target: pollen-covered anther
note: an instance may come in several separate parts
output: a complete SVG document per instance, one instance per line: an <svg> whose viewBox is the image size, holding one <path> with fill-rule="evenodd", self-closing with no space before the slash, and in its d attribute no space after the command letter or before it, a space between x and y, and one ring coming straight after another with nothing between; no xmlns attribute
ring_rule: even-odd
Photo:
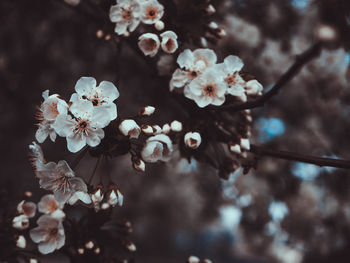
<svg viewBox="0 0 350 263"><path fill-rule="evenodd" d="M139 126L135 121L131 119L126 119L128 120L124 120L120 123L119 128L120 132L125 136L129 136L131 138L138 138L141 132L141 128Z"/></svg>
<svg viewBox="0 0 350 263"><path fill-rule="evenodd" d="M145 106L144 109L143 107L139 113L140 116L148 116L152 115L155 111L155 107L151 106L147 105L149 106Z"/></svg>
<svg viewBox="0 0 350 263"><path fill-rule="evenodd" d="M171 130L174 132L181 132L183 127L181 122L180 122L176 120L175 120L171 122L170 127L171 125Z"/></svg>
<svg viewBox="0 0 350 263"><path fill-rule="evenodd" d="M196 149L200 146L201 142L201 137L200 133L196 132L189 132L185 134L184 138L184 142L186 146L192 149Z"/></svg>

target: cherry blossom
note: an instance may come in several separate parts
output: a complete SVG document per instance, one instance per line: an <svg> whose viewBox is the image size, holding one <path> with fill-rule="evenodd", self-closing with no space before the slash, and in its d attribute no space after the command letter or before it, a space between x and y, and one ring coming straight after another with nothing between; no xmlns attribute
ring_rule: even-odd
<svg viewBox="0 0 350 263"><path fill-rule="evenodd" d="M194 100L198 106L202 108L207 106L210 104L218 106L223 104L225 100L225 95L227 88L226 84L223 80L222 76L220 76L220 71L215 70L214 68L209 68L211 69L206 70L203 74L194 80L187 86L185 87L184 91L184 95L188 98Z"/></svg>
<svg viewBox="0 0 350 263"><path fill-rule="evenodd" d="M112 82L106 81L102 81L97 87L97 83L94 77L82 77L76 82L75 89L76 93L72 94L70 101L74 103L75 102L80 99L85 100L91 101L94 107L95 112L104 110L108 112L110 116L109 120L111 121L117 118L117 108L114 102L119 96L119 91Z"/></svg>
<svg viewBox="0 0 350 263"><path fill-rule="evenodd" d="M35 243L39 243L38 247L39 251L43 254L47 254L51 253L55 250L60 249L65 243L65 235L63 226L61 221L48 215L42 215L37 222L38 226L30 231L30 237Z"/></svg>
<svg viewBox="0 0 350 263"><path fill-rule="evenodd" d="M116 23L115 31L118 35L122 35L127 33L132 32L136 29L140 22L140 16L141 8L137 0L117 0L117 4L112 6L109 13L110 21Z"/></svg>
<svg viewBox="0 0 350 263"><path fill-rule="evenodd" d="M83 180L79 177L75 177L74 173L69 166L66 161L62 160L57 163L51 162L44 165L43 169L37 170L36 174L39 179L40 186L44 189L53 191L56 200L61 203L66 203L77 191L87 192L87 187Z"/></svg>
<svg viewBox="0 0 350 263"><path fill-rule="evenodd" d="M48 136L50 137L51 141L55 141L56 137L56 133L52 127L52 125L55 121L58 115L62 113L67 113L68 108L68 104L64 100L60 99L58 94L54 94L49 96L49 90L47 90L42 93L42 97L44 98L44 102L40 105L40 111L37 117L40 122L38 126L38 129L35 136L38 142L41 143L45 141Z"/></svg>
<svg viewBox="0 0 350 263"><path fill-rule="evenodd" d="M52 194L48 194L44 196L43 196L38 204L38 208L39 212L46 214L51 214L57 211L58 210L62 210L64 206L64 203L62 203L58 202Z"/></svg>
<svg viewBox="0 0 350 263"><path fill-rule="evenodd" d="M145 56L149 56L152 57L156 55L160 46L160 42L158 36L152 33L144 33L146 34L141 35L138 40L139 40L138 45L141 50L144 54Z"/></svg>
<svg viewBox="0 0 350 263"><path fill-rule="evenodd" d="M165 32L164 32L160 35L162 39L161 44L162 50L167 53L173 53L177 50L178 46L177 39L177 35L172 31L167 31Z"/></svg>
<svg viewBox="0 0 350 263"><path fill-rule="evenodd" d="M229 56L225 58L223 63L217 65L218 69L216 70L222 71L224 74L224 78L226 85L227 83L227 88L226 93L236 97L240 99L242 101L246 101L247 99L244 88L245 86L245 82L239 74L239 72L243 67L244 65L242 61L239 57L230 55L231 56Z"/></svg>
<svg viewBox="0 0 350 263"><path fill-rule="evenodd" d="M159 160L164 161L168 161L170 158L173 148L172 142L168 136L163 134L158 134L147 139L146 143L141 152L141 156L144 161L152 163L159 161Z"/></svg>
<svg viewBox="0 0 350 263"><path fill-rule="evenodd" d="M21 230L27 229L29 226L29 218L25 215L22 214L22 215L17 216L13 218L12 222L12 226L16 229Z"/></svg>
<svg viewBox="0 0 350 263"><path fill-rule="evenodd" d="M31 202L25 202L25 200L23 200L17 205L17 209L18 213L23 214L29 218L30 218L34 217L36 213L36 209L37 207L35 203Z"/></svg>
<svg viewBox="0 0 350 263"><path fill-rule="evenodd" d="M164 13L164 7L156 0L145 0L147 1L143 1L141 7L141 19L143 23L148 24L154 24L161 19Z"/></svg>
<svg viewBox="0 0 350 263"><path fill-rule="evenodd" d="M257 80L251 80L247 82L245 86L245 90L248 95L262 95L263 87Z"/></svg>
<svg viewBox="0 0 350 263"><path fill-rule="evenodd" d="M181 88L187 86L191 81L195 79L207 69L215 64L217 60L217 57L214 51L209 49L197 49L193 52L186 48L178 57L177 62L181 69L176 69L174 73L170 82L170 88L171 92L174 88Z"/></svg>
<svg viewBox="0 0 350 263"><path fill-rule="evenodd" d="M79 100L75 100L70 108L70 112L74 115L64 114L60 114L57 118L54 124L54 128L59 136L66 137L68 150L74 153L79 151L87 144L92 147L94 147L98 145L104 137L104 132L102 128L106 127L110 121L110 116L109 112L104 108L94 107L92 102L87 100Z"/></svg>

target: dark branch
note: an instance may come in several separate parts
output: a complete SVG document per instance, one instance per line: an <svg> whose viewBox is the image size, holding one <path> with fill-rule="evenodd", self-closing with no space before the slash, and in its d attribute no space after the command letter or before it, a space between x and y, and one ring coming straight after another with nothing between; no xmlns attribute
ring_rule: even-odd
<svg viewBox="0 0 350 263"><path fill-rule="evenodd" d="M264 104L274 96L300 71L302 67L314 58L318 56L322 48L322 43L318 42L310 48L300 55L297 56L294 64L284 73L273 87L267 92L260 97L254 100L243 103L238 104L224 105L219 107L215 107L215 110L220 111L225 111L230 110L237 111L246 109L250 109L263 106Z"/></svg>
<svg viewBox="0 0 350 263"><path fill-rule="evenodd" d="M307 155L291 152L285 151L281 151L268 149L264 147L255 145L251 145L251 147L250 152L251 152L259 156L268 156L281 159L293 161L297 161L307 163L313 164L319 166L326 166L346 169L350 169L350 160L335 159L329 158L324 158Z"/></svg>

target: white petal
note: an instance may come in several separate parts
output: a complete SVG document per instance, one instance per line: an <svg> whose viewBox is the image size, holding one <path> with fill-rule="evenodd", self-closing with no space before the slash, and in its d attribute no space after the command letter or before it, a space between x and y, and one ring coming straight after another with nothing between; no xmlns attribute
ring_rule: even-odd
<svg viewBox="0 0 350 263"><path fill-rule="evenodd" d="M118 90L112 82L106 81L102 81L97 89L99 92L99 94L103 99L109 103L113 103L112 102L119 97L119 92Z"/></svg>
<svg viewBox="0 0 350 263"><path fill-rule="evenodd" d="M81 77L77 82L75 86L75 90L79 95L80 96L88 96L92 90L92 89L96 87L96 80L92 77Z"/></svg>
<svg viewBox="0 0 350 263"><path fill-rule="evenodd" d="M56 248L56 242L49 240L49 241L41 243L38 246L39 252L43 254L48 254L53 252Z"/></svg>
<svg viewBox="0 0 350 263"><path fill-rule="evenodd" d="M92 147L94 147L100 144L101 140L102 139L103 139L105 134L104 133L103 129L96 128L98 129L91 130L91 131L88 137L86 137L86 144L87 144Z"/></svg>
<svg viewBox="0 0 350 263"><path fill-rule="evenodd" d="M186 49L178 56L177 61L177 62L180 67L180 68L184 68L188 70L192 69L193 64L195 59L193 54L191 50L187 49Z"/></svg>
<svg viewBox="0 0 350 263"><path fill-rule="evenodd" d="M242 69L244 65L242 60L239 57L231 55L224 59L224 64L227 69L230 73L238 72Z"/></svg>
<svg viewBox="0 0 350 263"><path fill-rule="evenodd" d="M86 137L79 134L75 134L72 136L67 137L67 147L69 151L75 153L81 150L86 144Z"/></svg>

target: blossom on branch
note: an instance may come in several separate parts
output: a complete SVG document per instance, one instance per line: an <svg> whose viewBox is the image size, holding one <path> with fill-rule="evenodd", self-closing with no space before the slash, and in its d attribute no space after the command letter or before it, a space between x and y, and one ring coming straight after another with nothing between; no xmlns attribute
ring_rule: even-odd
<svg viewBox="0 0 350 263"><path fill-rule="evenodd" d="M117 4L112 6L109 13L110 21L116 23L115 31L118 35L122 35L127 33L132 32L136 29L140 22L140 18L141 10L140 4L135 0L117 0Z"/></svg>

